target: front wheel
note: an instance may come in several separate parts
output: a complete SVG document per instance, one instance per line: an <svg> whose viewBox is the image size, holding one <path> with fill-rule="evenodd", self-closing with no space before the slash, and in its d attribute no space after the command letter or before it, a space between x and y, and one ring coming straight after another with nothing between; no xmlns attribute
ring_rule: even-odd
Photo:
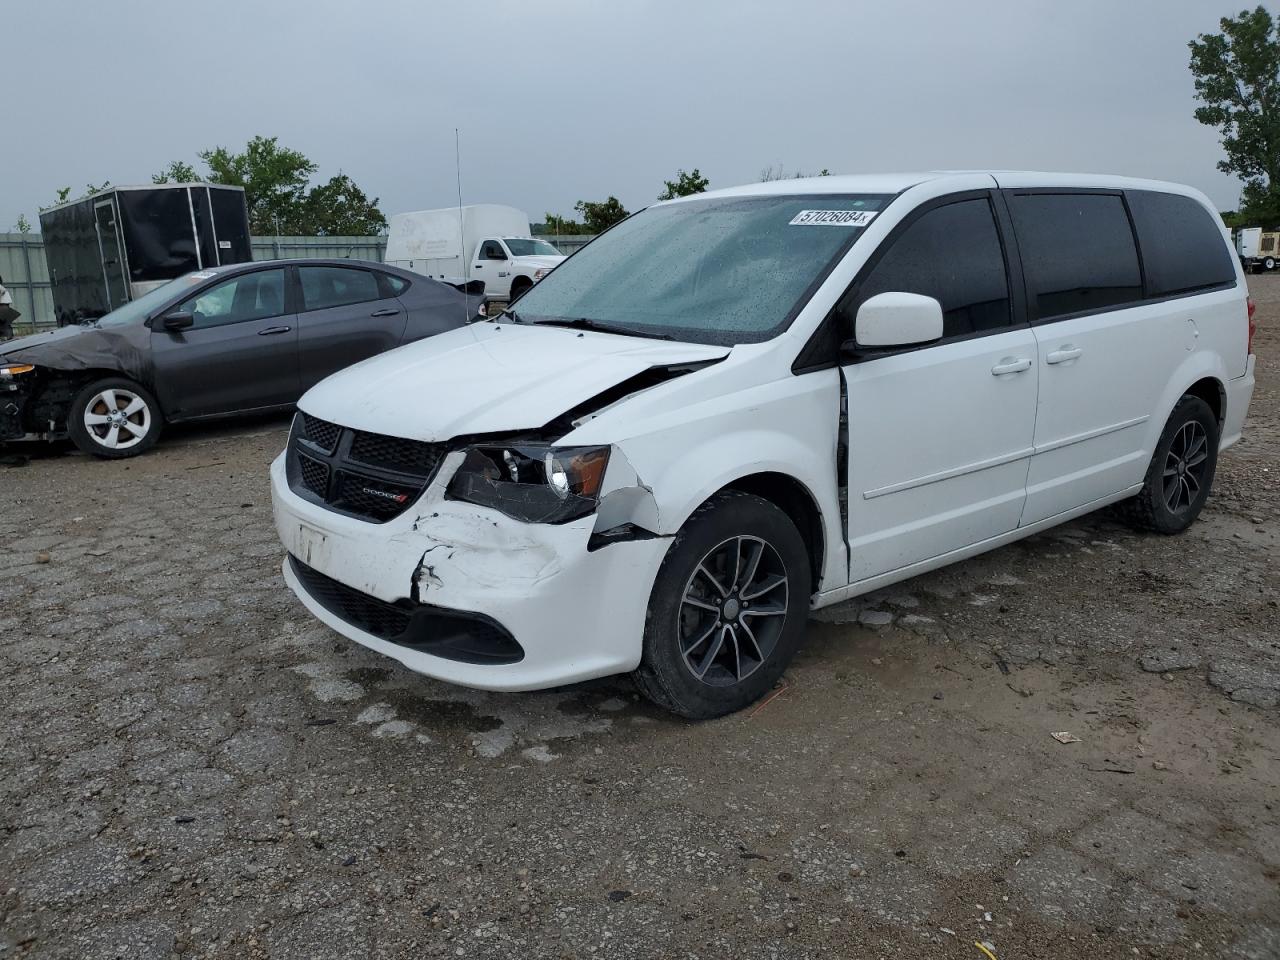
<svg viewBox="0 0 1280 960"><path fill-rule="evenodd" d="M1274 270L1276 265L1276 260L1272 257L1268 257L1263 261L1263 265L1266 271Z"/></svg>
<svg viewBox="0 0 1280 960"><path fill-rule="evenodd" d="M1166 424L1146 473L1143 487L1135 497L1119 505L1120 514L1135 527L1167 534L1181 533L1193 523L1204 506L1215 474L1219 440L1219 423L1208 403L1198 397L1187 395L1180 399Z"/></svg>
<svg viewBox="0 0 1280 960"><path fill-rule="evenodd" d="M161 432L162 417L155 399L145 388L126 378L109 378L92 382L80 390L73 399L68 409L67 419L68 433L78 449L87 454L104 459L120 459L141 454L155 445Z"/></svg>
<svg viewBox="0 0 1280 960"><path fill-rule="evenodd" d="M805 544L791 519L773 503L745 492L728 491L713 498L697 510L675 538L655 580L646 619L642 662L633 675L641 692L662 707L689 719L708 719L736 711L759 699L779 679L801 641L809 607L811 575Z"/></svg>

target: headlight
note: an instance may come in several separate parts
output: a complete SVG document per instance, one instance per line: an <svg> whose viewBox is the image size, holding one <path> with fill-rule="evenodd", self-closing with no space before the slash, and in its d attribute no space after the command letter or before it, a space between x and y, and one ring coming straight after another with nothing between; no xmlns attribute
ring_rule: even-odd
<svg viewBox="0 0 1280 960"><path fill-rule="evenodd" d="M547 271L543 269L539 269L535 271L533 276L534 282L539 281L546 275Z"/></svg>
<svg viewBox="0 0 1280 960"><path fill-rule="evenodd" d="M8 364L6 365L0 365L0 377L7 378L33 371L35 367L29 364Z"/></svg>
<svg viewBox="0 0 1280 960"><path fill-rule="evenodd" d="M544 523L563 523L591 513L595 509L609 456L610 447L557 447L541 444L478 445L468 450L464 461L450 482L447 493L450 498L493 508L517 520Z"/></svg>

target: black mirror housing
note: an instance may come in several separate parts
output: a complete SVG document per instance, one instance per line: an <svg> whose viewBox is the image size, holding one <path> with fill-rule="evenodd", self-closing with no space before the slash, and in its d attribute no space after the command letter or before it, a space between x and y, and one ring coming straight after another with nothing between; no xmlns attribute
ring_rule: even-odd
<svg viewBox="0 0 1280 960"><path fill-rule="evenodd" d="M176 311L165 315L162 319L162 323L165 329L175 332L190 329L194 324L194 315L188 311Z"/></svg>

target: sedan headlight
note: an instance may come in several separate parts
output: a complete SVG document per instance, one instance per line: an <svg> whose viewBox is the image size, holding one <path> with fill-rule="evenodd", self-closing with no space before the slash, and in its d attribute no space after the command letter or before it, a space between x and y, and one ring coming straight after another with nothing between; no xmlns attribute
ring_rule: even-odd
<svg viewBox="0 0 1280 960"><path fill-rule="evenodd" d="M596 507L610 451L610 447L555 447L544 443L472 446L449 485L447 495L451 498L493 508L517 520L542 523L563 523L591 513Z"/></svg>
<svg viewBox="0 0 1280 960"><path fill-rule="evenodd" d="M34 371L35 367L29 364L0 364L0 378L7 378Z"/></svg>

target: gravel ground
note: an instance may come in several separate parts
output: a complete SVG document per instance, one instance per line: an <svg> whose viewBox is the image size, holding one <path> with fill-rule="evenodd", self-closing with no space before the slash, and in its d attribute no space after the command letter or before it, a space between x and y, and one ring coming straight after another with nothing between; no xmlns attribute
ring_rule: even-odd
<svg viewBox="0 0 1280 960"><path fill-rule="evenodd" d="M182 431L140 460L106 464L62 451L1 472L5 545L0 550L0 771L0 958L292 957L981 957L976 940L1001 957L1280 957L1280 614L1279 610L1280 381L1265 361L1280 356L1280 276L1252 278L1261 318L1259 384L1245 441L1221 460L1214 496L1199 524L1177 539L1133 534L1104 513L818 615L779 695L754 711L697 726L675 721L640 702L624 678L531 695L485 695L422 679L316 625L281 583L265 473L288 427L282 420Z"/></svg>

